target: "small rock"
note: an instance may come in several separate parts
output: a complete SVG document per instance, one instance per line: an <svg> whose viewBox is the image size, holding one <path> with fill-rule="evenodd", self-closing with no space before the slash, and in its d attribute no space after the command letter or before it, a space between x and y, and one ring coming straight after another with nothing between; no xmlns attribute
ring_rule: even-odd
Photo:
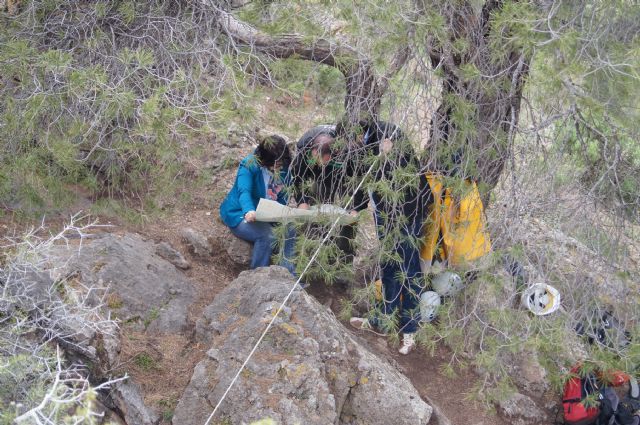
<svg viewBox="0 0 640 425"><path fill-rule="evenodd" d="M181 231L182 237L189 247L189 248L196 256L204 257L212 255L213 250L206 237L191 228L186 228Z"/></svg>
<svg viewBox="0 0 640 425"><path fill-rule="evenodd" d="M178 268L185 270L190 268L190 264L183 256L180 252L176 250L170 245L166 242L160 242L156 247L156 254L168 261Z"/></svg>
<svg viewBox="0 0 640 425"><path fill-rule="evenodd" d="M114 404L122 414L127 424L146 425L157 425L160 421L160 415L155 411L146 407L138 387L132 382L120 382L114 386L110 394Z"/></svg>
<svg viewBox="0 0 640 425"><path fill-rule="evenodd" d="M516 393L505 400L501 401L498 405L504 415L512 420L512 423L516 425L535 425L543 423L546 423L547 416L536 404L530 397L519 393Z"/></svg>
<svg viewBox="0 0 640 425"><path fill-rule="evenodd" d="M218 360L220 353L218 349L213 348L209 350L206 353L209 358L213 360Z"/></svg>
<svg viewBox="0 0 640 425"><path fill-rule="evenodd" d="M232 235L227 246L226 245L226 250L233 262L239 265L244 266L249 266L251 260L252 250L252 244L248 242L233 236Z"/></svg>

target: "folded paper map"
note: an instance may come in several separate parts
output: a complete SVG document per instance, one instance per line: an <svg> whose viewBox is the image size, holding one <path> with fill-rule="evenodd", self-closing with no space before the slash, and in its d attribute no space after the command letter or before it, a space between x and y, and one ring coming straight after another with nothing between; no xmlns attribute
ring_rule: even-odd
<svg viewBox="0 0 640 425"><path fill-rule="evenodd" d="M325 220L333 221L338 220L338 224L344 225L352 223L356 221L356 217L350 215L348 211L334 205L328 204L323 204L319 206L314 206L307 210L304 209L294 208L281 204L276 201L261 198L256 211L256 220L264 222L279 222L295 220L309 221L309 222Z"/></svg>

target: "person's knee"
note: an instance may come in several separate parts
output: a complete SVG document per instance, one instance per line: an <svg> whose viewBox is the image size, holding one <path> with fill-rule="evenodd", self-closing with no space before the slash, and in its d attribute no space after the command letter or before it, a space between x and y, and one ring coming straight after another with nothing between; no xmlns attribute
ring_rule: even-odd
<svg viewBox="0 0 640 425"><path fill-rule="evenodd" d="M255 227L256 238L262 240L267 239L272 237L272 228L269 224L265 223L260 223L260 225Z"/></svg>
<svg viewBox="0 0 640 425"><path fill-rule="evenodd" d="M258 244L262 246L267 246L271 247L273 246L275 242L275 238L270 234L264 234L266 235L262 235L256 240L256 244Z"/></svg>

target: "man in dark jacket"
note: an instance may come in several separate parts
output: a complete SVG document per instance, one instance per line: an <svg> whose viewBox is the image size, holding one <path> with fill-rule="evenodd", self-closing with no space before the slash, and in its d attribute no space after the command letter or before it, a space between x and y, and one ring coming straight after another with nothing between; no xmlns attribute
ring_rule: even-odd
<svg viewBox="0 0 640 425"><path fill-rule="evenodd" d="M354 214L367 208L367 201L362 190L356 191L357 183L354 178L355 174L354 162L350 160L348 153L335 138L335 126L329 125L323 125L312 128L298 140L296 153L291 166L291 179L293 196L299 208L307 209L312 205L317 205L327 203L335 204L349 210ZM356 225L345 225L340 229L340 233L336 240L336 244L347 256L347 261L352 261L354 254L352 243L356 233ZM351 198L351 203L345 203Z"/></svg>
<svg viewBox="0 0 640 425"><path fill-rule="evenodd" d="M359 131L351 132L351 143L362 143L362 152L371 159L376 158L371 187L369 194L375 210L375 220L379 238L385 250L381 253L380 266L382 274L383 298L381 313L388 317L397 314L400 330L404 335L400 353L407 354L416 346L414 337L420 318L418 312L419 298L424 288L420 268L420 256L419 241L423 234L423 222L432 199L428 184L410 142L396 125L384 122L366 121L359 124ZM373 314L370 319L353 317L350 322L354 327L363 328L381 325L381 314ZM345 132L343 125L338 127L338 137ZM369 163L370 159L359 162ZM360 167L358 171L362 172L364 168Z"/></svg>

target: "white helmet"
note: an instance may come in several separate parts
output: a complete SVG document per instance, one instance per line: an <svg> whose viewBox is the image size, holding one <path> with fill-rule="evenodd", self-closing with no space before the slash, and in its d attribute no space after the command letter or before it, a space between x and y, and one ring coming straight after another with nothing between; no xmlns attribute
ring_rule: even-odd
<svg viewBox="0 0 640 425"><path fill-rule="evenodd" d="M440 296L436 292L432 291L427 291L421 294L420 301L420 306L421 322L432 322L436 317L438 308L441 304Z"/></svg>
<svg viewBox="0 0 640 425"><path fill-rule="evenodd" d="M434 276L431 281L432 286L434 291L441 296L453 296L462 290L464 286L461 277L457 274L449 271L445 271Z"/></svg>
<svg viewBox="0 0 640 425"><path fill-rule="evenodd" d="M522 305L531 311L534 315L547 315L557 310L560 305L560 293L552 286L542 283L535 283L527 288L523 293L521 299Z"/></svg>

